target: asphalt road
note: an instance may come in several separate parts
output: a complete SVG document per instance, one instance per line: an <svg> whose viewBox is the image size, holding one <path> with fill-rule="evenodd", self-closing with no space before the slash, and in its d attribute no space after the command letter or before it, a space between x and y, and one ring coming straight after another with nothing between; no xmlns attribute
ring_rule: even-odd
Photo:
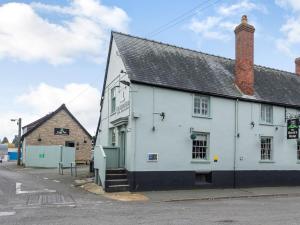
<svg viewBox="0 0 300 225"><path fill-rule="evenodd" d="M69 175L61 176L55 174L44 170L7 169L4 165L0 165L0 225L15 225L19 224L34 225L54 225L58 224L69 225L82 225L99 224L103 225L110 224L114 225L121 224L129 225L140 224L182 224L186 225L191 224L199 224L204 225L208 224L217 225L227 224L264 225L300 225L300 197L278 198L264 198L238 199L211 201L155 202L120 202L106 199L105 197L88 193L81 189L71 186L72 179Z"/></svg>

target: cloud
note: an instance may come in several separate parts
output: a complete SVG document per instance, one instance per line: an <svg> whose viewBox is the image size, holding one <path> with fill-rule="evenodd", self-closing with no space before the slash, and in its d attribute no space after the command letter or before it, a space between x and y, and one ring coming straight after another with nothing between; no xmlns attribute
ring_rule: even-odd
<svg viewBox="0 0 300 225"><path fill-rule="evenodd" d="M294 58L299 57L300 53L299 51L300 47L300 4L299 0L275 0L276 4L283 8L287 10L292 9L294 13L288 13L293 15L288 16L286 20L282 26L281 26L280 30L282 34L282 37L277 39L276 42L277 49L285 54L291 58Z"/></svg>
<svg viewBox="0 0 300 225"><path fill-rule="evenodd" d="M220 15L227 16L240 15L243 13L244 13L255 10L260 11L264 13L266 13L268 12L267 8L263 5L259 4L256 4L250 1L246 0L230 5L223 5L218 8L218 12Z"/></svg>
<svg viewBox="0 0 300 225"><path fill-rule="evenodd" d="M96 0L71 0L68 6L51 5L39 3L26 4L22 3L8 3L0 6L0 58L6 57L29 62L42 60L52 64L58 64L69 63L77 59L82 58L102 63L106 55L106 51L110 29L126 32L128 31L129 18L125 11L117 7L110 7L102 5L100 1ZM51 20L47 19L47 14L52 18L57 18Z"/></svg>
<svg viewBox="0 0 300 225"><path fill-rule="evenodd" d="M289 8L293 9L295 11L300 11L300 4L299 0L275 0L275 3L281 7L288 9Z"/></svg>
<svg viewBox="0 0 300 225"><path fill-rule="evenodd" d="M56 87L43 83L42 83L37 86L29 89L24 93L17 97L16 96L15 102L24 110L20 112L15 111L5 112L0 112L0 118L1 136L7 136L11 139L17 132L17 125L12 124L10 121L11 118L17 118L22 117L23 121L23 126L57 109L61 104L65 103L68 108L72 113L93 136L95 132L100 110L100 92L95 88L88 84L78 84L74 83L68 84L61 88Z"/></svg>
<svg viewBox="0 0 300 225"><path fill-rule="evenodd" d="M230 41L233 37L232 33L235 27L239 23L235 20L237 15L242 15L248 13L252 11L258 11L264 13L268 13L268 12L265 6L260 4L256 4L248 0L243 0L231 5L222 5L216 9L216 15L212 16L208 16L208 17L204 19L200 19L195 17L189 22L188 28L195 33L201 38L207 39L211 39L223 41Z"/></svg>

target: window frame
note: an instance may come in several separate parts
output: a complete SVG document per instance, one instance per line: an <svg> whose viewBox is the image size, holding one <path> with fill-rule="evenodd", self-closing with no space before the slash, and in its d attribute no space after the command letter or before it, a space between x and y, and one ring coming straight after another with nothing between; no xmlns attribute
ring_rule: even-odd
<svg viewBox="0 0 300 225"><path fill-rule="evenodd" d="M192 140L192 153L191 155L192 161L200 161L206 162L210 160L210 133L202 132L195 132L193 133L197 136L195 137L201 136L205 136L206 138L206 146L198 146L196 147L201 148L205 147L206 148L206 152L205 153L206 157L204 158L198 157L194 157L194 154L197 154L196 150L195 152L194 150L195 144L194 146L194 141L195 141L198 139ZM201 155L201 152L198 152L199 155Z"/></svg>
<svg viewBox="0 0 300 225"><path fill-rule="evenodd" d="M297 142L297 146L296 157L298 162L300 162L300 139L298 139Z"/></svg>
<svg viewBox="0 0 300 225"><path fill-rule="evenodd" d="M194 117L209 118L211 117L211 100L210 96L203 95L199 94L193 94L192 110L192 114ZM206 114L202 114L203 110L202 103L203 105L203 100L206 100L207 102L207 109L206 107L207 112ZM194 111L196 111L196 109L195 102L198 97L200 99L199 108L198 106L199 113Z"/></svg>
<svg viewBox="0 0 300 225"><path fill-rule="evenodd" d="M115 139L117 139L116 135L116 131L115 127L111 127L110 129L109 127L109 145L113 147L116 147L117 140Z"/></svg>
<svg viewBox="0 0 300 225"><path fill-rule="evenodd" d="M260 122L263 124L273 125L274 118L273 107L272 105L265 104L261 104L260 109ZM268 116L268 109L272 110L271 111L269 115L270 119L270 120L269 122L267 118Z"/></svg>
<svg viewBox="0 0 300 225"><path fill-rule="evenodd" d="M110 99L111 105L110 109L111 113L112 114L116 113L116 87L112 87L114 88L111 88L110 93L110 97L111 95Z"/></svg>
<svg viewBox="0 0 300 225"><path fill-rule="evenodd" d="M273 141L273 137L271 136L261 136L260 139L260 161L265 162L272 162L273 160L274 148ZM270 139L270 153L268 154L269 153L264 153L263 155L262 150L263 152L262 144L263 146L262 140L264 139ZM266 158L266 155L270 157L268 158Z"/></svg>

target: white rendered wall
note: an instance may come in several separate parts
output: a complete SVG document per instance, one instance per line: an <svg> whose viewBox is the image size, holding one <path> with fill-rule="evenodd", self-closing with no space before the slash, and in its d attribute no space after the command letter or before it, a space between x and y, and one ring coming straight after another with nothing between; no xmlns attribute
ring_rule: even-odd
<svg viewBox="0 0 300 225"><path fill-rule="evenodd" d="M260 104L241 101L232 100L223 98L211 97L211 118L205 118L193 117L193 94L184 92L152 87L143 85L131 85L135 90L132 95L133 112L141 117L132 120L134 125L132 131L133 138L136 143L134 149L136 149L134 170L139 171L160 171L205 170L209 171L214 170L233 170L234 166L235 132L235 107L237 107L238 125L238 132L240 137L236 139L237 146L236 151L236 170L296 170L300 169L300 164L297 163L296 152L296 140L287 140L286 134L285 111L284 107L280 107L274 106L273 111L274 125L262 125L260 122ZM208 162L195 162L192 158L192 142L190 138L190 128L197 132L206 132L210 134L210 145L209 158ZM269 163L264 163L260 162L260 136L273 136L273 160ZM156 162L147 162L147 153L159 153L159 160ZM152 113L161 113L162 111L167 115L162 122L159 115ZM287 113L295 115L297 110L287 109ZM218 163L213 162L213 158L215 155L219 157ZM252 120L255 124L253 129L251 125ZM151 130L154 124L155 131Z"/></svg>

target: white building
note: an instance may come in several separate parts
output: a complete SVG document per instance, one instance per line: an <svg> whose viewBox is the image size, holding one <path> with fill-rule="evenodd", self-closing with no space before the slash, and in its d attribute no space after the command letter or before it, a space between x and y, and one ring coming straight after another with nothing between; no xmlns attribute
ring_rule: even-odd
<svg viewBox="0 0 300 225"><path fill-rule="evenodd" d="M241 23L236 29L236 60L220 57L123 34L112 32L101 104L101 114L99 122L95 152L96 179L104 185L107 191L122 190L128 188L132 191L210 187L239 187L289 185L300 185L300 161L299 142L295 139L287 139L287 119L298 116L300 105L300 60L296 60L296 74L256 65L253 64L254 54L254 27L247 23L247 19L244 15Z"/></svg>

